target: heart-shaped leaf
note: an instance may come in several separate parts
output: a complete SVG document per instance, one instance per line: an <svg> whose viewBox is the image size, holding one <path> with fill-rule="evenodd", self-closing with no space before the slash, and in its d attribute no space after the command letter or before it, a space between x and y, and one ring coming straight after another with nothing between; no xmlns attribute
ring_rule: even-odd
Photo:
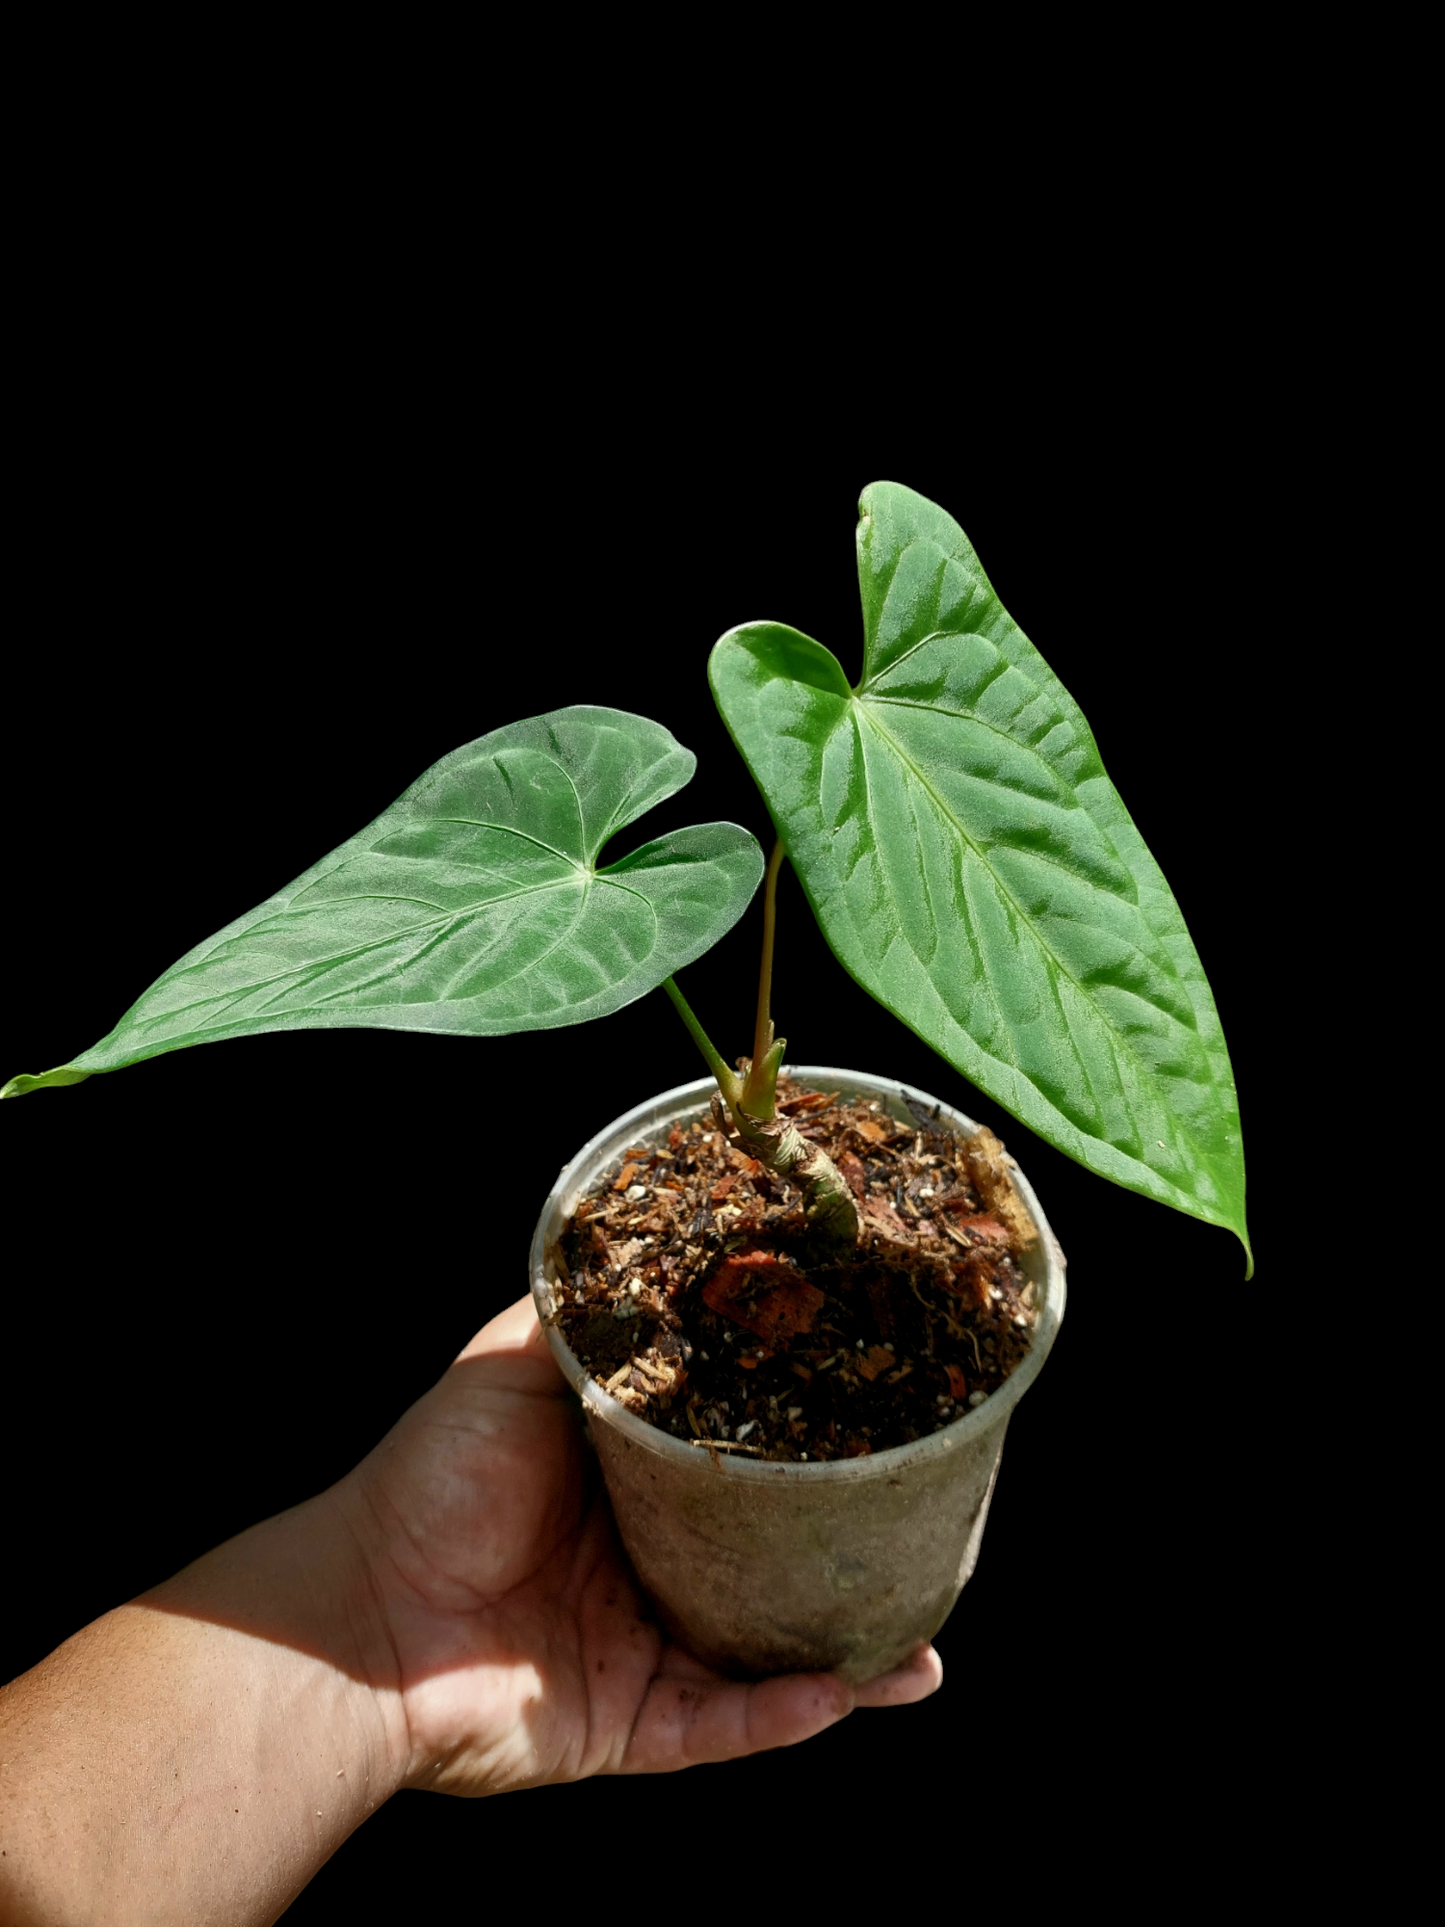
<svg viewBox="0 0 1445 1927"><path fill-rule="evenodd" d="M882 482L863 492L857 544L866 636L863 678L854 690L828 649L783 625L753 624L731 631L714 647L709 674L720 710L758 783L829 944L856 979L966 1076L1052 1144L1112 1180L1246 1237L1242 1150L1233 1080L1215 1004L1176 902L1108 777L1081 711L1000 603L963 531L942 510L906 488Z"/></svg>
<svg viewBox="0 0 1445 1927"><path fill-rule="evenodd" d="M737 825L715 822L670 833L604 868L596 860L610 837L691 779L696 759L656 722L605 707L572 707L500 728L441 759L380 817L285 889L187 954L143 994L106 1039L56 1071L12 1079L0 1096L66 1083L193 1044L280 1029L357 1026L489 1035L581 1023L629 1004L709 949L741 916L763 873L757 840Z"/></svg>

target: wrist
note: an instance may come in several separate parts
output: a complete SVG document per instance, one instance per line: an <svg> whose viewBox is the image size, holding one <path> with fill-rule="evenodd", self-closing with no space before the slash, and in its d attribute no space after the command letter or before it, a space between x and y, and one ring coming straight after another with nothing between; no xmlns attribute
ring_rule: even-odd
<svg viewBox="0 0 1445 1927"><path fill-rule="evenodd" d="M317 1509L315 1523L330 1547L330 1577L335 1590L325 1593L331 1645L348 1676L364 1688L375 1708L389 1793L405 1784L413 1768L413 1749L405 1710L403 1668L391 1616L390 1571L383 1540L356 1470L311 1502Z"/></svg>
<svg viewBox="0 0 1445 1927"><path fill-rule="evenodd" d="M406 1688L415 1685L416 1622L427 1618L426 1609L401 1573L395 1547L389 1541L377 1495L364 1463L313 1502L324 1509L325 1530L336 1546L334 1610L347 1626L332 1635L337 1648L346 1640L351 1675L364 1683L374 1702L385 1745L389 1791L424 1782L436 1750L416 1730ZM408 1678L407 1651L414 1661Z"/></svg>
<svg viewBox="0 0 1445 1927"><path fill-rule="evenodd" d="M371 1551L346 1480L333 1488L254 1527L206 1555L137 1602L225 1626L307 1659L330 1675L322 1698L333 1706L333 1721L345 1735L350 1778L369 1789L368 1811L400 1787L409 1768L410 1750L398 1668Z"/></svg>

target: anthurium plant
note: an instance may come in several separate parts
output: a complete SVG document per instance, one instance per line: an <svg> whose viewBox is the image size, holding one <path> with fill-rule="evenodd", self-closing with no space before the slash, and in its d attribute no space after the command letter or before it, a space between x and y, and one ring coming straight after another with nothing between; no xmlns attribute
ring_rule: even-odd
<svg viewBox="0 0 1445 1927"><path fill-rule="evenodd" d="M862 493L857 540L865 638L862 678L853 686L828 648L783 624L751 623L720 638L708 666L714 699L769 808L777 840L769 861L748 831L722 821L670 832L612 863L601 861L610 839L692 778L696 760L660 723L607 707L571 706L496 729L440 760L381 816L286 887L177 960L98 1043L52 1071L10 1079L3 1097L72 1084L187 1046L268 1031L355 1025L485 1036L589 1022L661 987L672 999L715 1077L728 1134L803 1189L815 1235L829 1243L857 1236L854 1198L830 1162L775 1111L774 1091L784 1049L769 1013L776 878L790 861L833 954L857 982L965 1076L1050 1143L1108 1179L1247 1238L1241 1136L1230 1062L1212 995L1177 903L1107 775L1084 715L997 598L966 535L945 511L903 486L878 482ZM737 922L764 883L763 963L751 1054L730 1065L702 1028L675 979Z"/></svg>

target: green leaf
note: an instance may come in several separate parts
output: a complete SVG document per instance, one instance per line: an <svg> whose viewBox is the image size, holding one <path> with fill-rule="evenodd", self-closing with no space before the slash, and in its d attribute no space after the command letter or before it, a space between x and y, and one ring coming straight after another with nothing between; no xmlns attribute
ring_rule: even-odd
<svg viewBox="0 0 1445 1927"><path fill-rule="evenodd" d="M714 648L709 672L717 704L759 786L829 944L855 978L961 1072L1049 1142L1108 1178L1246 1237L1242 1149L1233 1079L1215 1004L1177 904L1108 777L1083 714L998 600L965 534L942 510L904 487L880 482L863 493L857 552L865 625L864 672L856 690L824 647L779 624L751 624L727 633Z"/></svg>
<svg viewBox="0 0 1445 1927"><path fill-rule="evenodd" d="M365 1026L483 1036L581 1023L632 1002L708 950L740 917L762 877L762 855L752 834L733 824L713 823L672 832L604 868L596 862L608 839L691 779L696 759L655 722L605 707L572 707L497 729L436 763L383 815L276 895L187 954L146 991L105 1039L57 1071L12 1079L0 1096L66 1083L194 1044L280 1029Z"/></svg>

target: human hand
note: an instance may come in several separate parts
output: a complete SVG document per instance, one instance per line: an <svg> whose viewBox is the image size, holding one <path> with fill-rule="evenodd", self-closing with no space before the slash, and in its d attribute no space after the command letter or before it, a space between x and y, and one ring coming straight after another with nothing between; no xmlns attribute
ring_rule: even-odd
<svg viewBox="0 0 1445 1927"><path fill-rule="evenodd" d="M420 1400L333 1494L359 1544L383 1651L393 1653L406 1733L405 1783L473 1796L612 1772L660 1772L796 1743L858 1708L906 1704L929 1695L941 1681L941 1664L931 1647L922 1647L903 1668L858 1688L827 1674L790 1675L748 1685L727 1681L676 1646L647 1616L566 1385L549 1354L530 1299L516 1303L477 1335L433 1391Z"/></svg>
<svg viewBox="0 0 1445 1927"><path fill-rule="evenodd" d="M403 1783L476 1796L603 1772L665 1771L800 1741L857 1707L907 1703L935 1690L942 1668L927 1646L899 1671L859 1689L823 1673L738 1684L720 1678L668 1641L646 1616L568 1393L548 1354L529 1301L496 1318L356 1470L324 1493L239 1534L142 1596L105 1614L0 1692L0 1914L6 1919L99 1919L180 1927L205 1916L251 1927L273 1922L345 1838Z"/></svg>

